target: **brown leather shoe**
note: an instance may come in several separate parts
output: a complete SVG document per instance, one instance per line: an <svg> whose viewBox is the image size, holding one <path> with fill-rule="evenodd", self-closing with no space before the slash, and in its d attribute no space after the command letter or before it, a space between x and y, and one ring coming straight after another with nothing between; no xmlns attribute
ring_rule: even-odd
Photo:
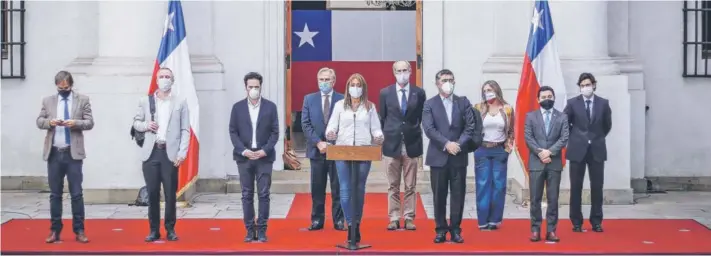
<svg viewBox="0 0 711 256"><path fill-rule="evenodd" d="M537 242L541 240L541 237L539 232L532 232L532 233L529 239L532 242Z"/></svg>
<svg viewBox="0 0 711 256"><path fill-rule="evenodd" d="M52 231L49 235L45 240L46 243L54 243L60 241L59 235L60 234L55 231Z"/></svg>
<svg viewBox="0 0 711 256"><path fill-rule="evenodd" d="M559 242L560 240L555 233L556 232L548 232L546 236L546 241L553 242Z"/></svg>
<svg viewBox="0 0 711 256"><path fill-rule="evenodd" d="M84 232L78 232L76 235L75 240L80 243L88 243L89 241Z"/></svg>
<svg viewBox="0 0 711 256"><path fill-rule="evenodd" d="M388 224L387 229L387 230L392 231L396 230L400 228L400 222L398 221L392 221Z"/></svg>
<svg viewBox="0 0 711 256"><path fill-rule="evenodd" d="M416 227L413 220L407 219L405 220L405 224L404 226L406 230L416 230Z"/></svg>

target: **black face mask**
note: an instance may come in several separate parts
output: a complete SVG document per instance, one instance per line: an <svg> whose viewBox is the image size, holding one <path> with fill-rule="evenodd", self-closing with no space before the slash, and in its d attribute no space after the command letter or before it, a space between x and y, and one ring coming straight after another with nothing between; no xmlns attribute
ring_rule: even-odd
<svg viewBox="0 0 711 256"><path fill-rule="evenodd" d="M542 108L546 110L550 110L554 105L554 101L555 100L547 99L540 102L539 103Z"/></svg>
<svg viewBox="0 0 711 256"><path fill-rule="evenodd" d="M58 93L61 97L66 98L68 97L71 92L71 89L61 90L63 89L58 89Z"/></svg>

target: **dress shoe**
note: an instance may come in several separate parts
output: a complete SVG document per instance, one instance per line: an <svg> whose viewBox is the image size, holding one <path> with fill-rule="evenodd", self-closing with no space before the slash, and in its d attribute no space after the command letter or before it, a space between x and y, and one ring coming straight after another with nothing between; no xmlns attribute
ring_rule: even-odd
<svg viewBox="0 0 711 256"><path fill-rule="evenodd" d="M46 239L45 242L48 243L54 243L60 241L60 236L58 232L54 231L52 231Z"/></svg>
<svg viewBox="0 0 711 256"><path fill-rule="evenodd" d="M266 229L260 229L257 233L257 240L260 242L267 242L268 240L266 234Z"/></svg>
<svg viewBox="0 0 711 256"><path fill-rule="evenodd" d="M159 240L161 236L159 232L155 231L151 231L149 235L145 238L145 242L153 242Z"/></svg>
<svg viewBox="0 0 711 256"><path fill-rule="evenodd" d="M178 239L178 237L175 231L171 229L172 230L168 230L167 233L166 237L168 241L177 241Z"/></svg>
<svg viewBox="0 0 711 256"><path fill-rule="evenodd" d="M580 225L574 225L573 230L573 232L583 232L582 226Z"/></svg>
<svg viewBox="0 0 711 256"><path fill-rule="evenodd" d="M334 224L334 229L340 231L345 231L346 229L344 224L342 220L338 221Z"/></svg>
<svg viewBox="0 0 711 256"><path fill-rule="evenodd" d="M532 233L529 239L532 242L537 242L541 240L541 236L539 232L532 232Z"/></svg>
<svg viewBox="0 0 711 256"><path fill-rule="evenodd" d="M255 230L253 229L247 229L247 233L244 239L244 242L252 242L257 239L257 235Z"/></svg>
<svg viewBox="0 0 711 256"><path fill-rule="evenodd" d="M352 234L351 229L352 231L353 227L352 225L348 225L347 232L347 239L346 243L350 244L350 241L351 243L353 236L352 238Z"/></svg>
<svg viewBox="0 0 711 256"><path fill-rule="evenodd" d="M361 239L360 224L356 224L355 227L355 235L356 237L355 236L356 243L360 243Z"/></svg>
<svg viewBox="0 0 711 256"><path fill-rule="evenodd" d="M464 241L464 240L460 233L452 233L451 236L451 241L455 243L463 243Z"/></svg>
<svg viewBox="0 0 711 256"><path fill-rule="evenodd" d="M405 229L408 230L416 230L416 227L413 220L407 219L405 221Z"/></svg>
<svg viewBox="0 0 711 256"><path fill-rule="evenodd" d="M315 221L314 220L308 228L309 231L314 231L323 229L323 225L324 226L322 222Z"/></svg>
<svg viewBox="0 0 711 256"><path fill-rule="evenodd" d="M498 225L493 224L489 224L488 227L488 229L492 231L497 230L499 229Z"/></svg>
<svg viewBox="0 0 711 256"><path fill-rule="evenodd" d="M387 229L387 230L392 231L396 230L400 228L400 222L398 221L392 221L388 224Z"/></svg>
<svg viewBox="0 0 711 256"><path fill-rule="evenodd" d="M603 232L603 230L602 226L598 224L599 225L593 225L592 229L594 233L595 232Z"/></svg>
<svg viewBox="0 0 711 256"><path fill-rule="evenodd" d="M75 240L80 243L88 243L89 241L89 240L83 231L80 231L76 233Z"/></svg>
<svg viewBox="0 0 711 256"><path fill-rule="evenodd" d="M446 241L446 233L444 232L438 232L436 235L435 240L434 238L434 243L442 243Z"/></svg>
<svg viewBox="0 0 711 256"><path fill-rule="evenodd" d="M559 242L560 240L555 233L556 232L548 232L546 236L546 241L553 242Z"/></svg>

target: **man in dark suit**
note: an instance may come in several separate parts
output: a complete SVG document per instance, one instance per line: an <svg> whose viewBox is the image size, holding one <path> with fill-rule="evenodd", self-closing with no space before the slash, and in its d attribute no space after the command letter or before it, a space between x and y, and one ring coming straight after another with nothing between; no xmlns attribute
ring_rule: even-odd
<svg viewBox="0 0 711 256"><path fill-rule="evenodd" d="M383 155L389 158L386 176L389 182L388 195L388 210L390 221L387 230L395 230L400 228L401 207L400 192L401 179L404 179L405 190L404 197L404 208L402 215L405 221L404 226L406 230L416 230L414 222L417 198L416 191L416 184L419 158L423 153L423 145L421 125L422 117L422 111L426 97L423 89L409 83L411 72L410 64L406 61L398 61L393 64L393 72L396 78L396 83L380 90L379 111L384 138L382 149Z"/></svg>
<svg viewBox="0 0 711 256"><path fill-rule="evenodd" d="M554 108L555 100L555 92L550 86L542 86L538 92L538 99L541 109L527 113L524 128L524 137L530 153L528 168L529 172L529 184L531 203L530 207L531 225L531 235L530 240L534 242L540 241L540 228L542 220L541 202L545 185L548 205L546 214L547 226L546 241L559 242L556 232L558 217L558 206L559 190L564 161L561 156L561 151L567 142L569 134L567 116Z"/></svg>
<svg viewBox="0 0 711 256"><path fill-rule="evenodd" d="M471 104L466 97L460 97L453 94L454 86L454 75L450 70L443 69L436 74L436 84L440 93L424 102L422 124L425 134L430 140L425 164L431 167L430 176L434 202L436 229L435 243L441 243L445 241L447 232L451 232L451 241L457 243L463 243L460 226L462 218L466 187L466 171L468 164L468 152L472 151L466 147L472 140L481 141L474 136L481 136L482 124L475 121L475 114ZM448 187L451 187L450 208L450 221L449 226L446 219L446 210L448 191Z"/></svg>
<svg viewBox="0 0 711 256"><path fill-rule="evenodd" d="M333 87L336 77L335 70L328 68L322 68L317 72L318 85L320 91L306 95L303 102L302 117L301 122L303 130L307 140L307 156L310 160L311 168L311 193L312 201L311 224L307 230L318 230L323 229L325 214L325 198L327 181L329 181L331 186L332 208L332 216L335 230L345 230L344 222L344 215L340 203L340 188L334 161L326 160L326 148L329 144L325 137L325 129L333 109L334 103L342 99L344 95L334 92Z"/></svg>
<svg viewBox="0 0 711 256"><path fill-rule="evenodd" d="M250 72L243 78L248 95L247 98L238 102L233 105L230 118L229 129L231 141L234 147L233 158L237 164L242 192L242 203L244 218L247 234L244 241L249 242L256 240L263 242L267 241L266 231L269 214L272 167L275 157L275 152L274 148L279 136L279 128L276 104L261 97L262 76L255 72ZM257 221L255 226L254 202L255 180L259 204Z"/></svg>
<svg viewBox="0 0 711 256"><path fill-rule="evenodd" d="M581 95L568 100L564 113L567 114L570 127L570 136L567 148L566 159L570 160L570 182L571 186L570 197L570 216L574 232L582 232L583 217L581 207L581 201L584 178L587 166L589 170L591 201L590 223L594 232L603 232L602 224L603 216L602 208L603 200L604 163L607 159L607 154L605 137L610 133L612 122L610 105L607 99L594 95L596 88L596 79L591 73L582 73L578 79Z"/></svg>

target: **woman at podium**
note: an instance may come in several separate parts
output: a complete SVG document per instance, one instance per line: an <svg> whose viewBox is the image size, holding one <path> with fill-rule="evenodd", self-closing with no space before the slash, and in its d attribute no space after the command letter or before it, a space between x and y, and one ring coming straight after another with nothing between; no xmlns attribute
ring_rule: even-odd
<svg viewBox="0 0 711 256"><path fill-rule="evenodd" d="M375 105L368 100L367 83L361 74L355 73L348 78L346 86L347 92L344 99L335 103L326 130L326 139L335 141L335 145L352 146L368 146L374 144L381 144L384 138ZM340 201L348 227L348 240L355 239L356 243L360 243L360 222L362 218L364 202L366 181L371 167L371 161L355 161L351 164L346 161L336 161L337 174L340 185ZM351 172L357 172L357 185L352 181ZM357 195L351 195L351 186L357 186ZM355 209L352 209L351 200L357 200ZM353 228L356 232L349 232ZM355 237L350 236L355 233Z"/></svg>

